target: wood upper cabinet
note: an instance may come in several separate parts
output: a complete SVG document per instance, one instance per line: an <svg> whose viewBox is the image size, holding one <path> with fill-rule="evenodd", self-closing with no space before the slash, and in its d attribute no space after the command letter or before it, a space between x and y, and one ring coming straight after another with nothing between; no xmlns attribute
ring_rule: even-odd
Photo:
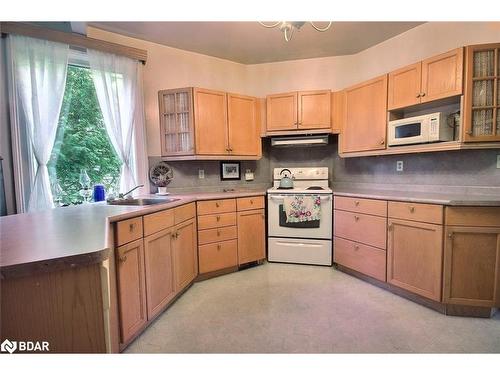
<svg viewBox="0 0 500 375"><path fill-rule="evenodd" d="M421 76L422 63L418 61L418 63L405 67L389 73L388 78L388 109L390 110L414 105L420 103L421 91Z"/></svg>
<svg viewBox="0 0 500 375"><path fill-rule="evenodd" d="M196 144L196 153L203 155L218 155L227 154L229 150L228 142L226 93L218 91L195 88L194 93L195 136Z"/></svg>
<svg viewBox="0 0 500 375"><path fill-rule="evenodd" d="M387 105L387 75L385 75L345 89L345 109L343 127L341 134L341 152L345 153L350 152L385 149L386 145Z"/></svg>
<svg viewBox="0 0 500 375"><path fill-rule="evenodd" d="M257 115L258 106L257 99L253 97L227 93L227 100L228 122L228 148L230 154L239 155L257 156L261 154L260 125L257 120Z"/></svg>
<svg viewBox="0 0 500 375"><path fill-rule="evenodd" d="M495 141L500 141L500 43L495 44L476 45L466 47L465 56L465 70L466 74L465 85L463 125L463 141L468 142Z"/></svg>
<svg viewBox="0 0 500 375"><path fill-rule="evenodd" d="M258 209L256 210L242 211L238 213L237 223L238 229L238 264L244 264L249 262L261 260L266 257L265 250L265 214L264 209Z"/></svg>
<svg viewBox="0 0 500 375"><path fill-rule="evenodd" d="M331 125L331 94L330 90L316 90L312 91L305 91L277 94L267 96L267 123L266 128L268 132L281 131L287 131L311 129L330 129Z"/></svg>
<svg viewBox="0 0 500 375"><path fill-rule="evenodd" d="M491 307L500 307L500 227L446 226L445 248L443 301L452 304Z"/></svg>
<svg viewBox="0 0 500 375"><path fill-rule="evenodd" d="M436 301L441 301L443 242L443 226L434 224L389 218L388 224L387 278L389 283Z"/></svg>
<svg viewBox="0 0 500 375"><path fill-rule="evenodd" d="M451 51L426 59L422 61L422 82L421 101L422 103L453 96L461 95L463 91L463 56L464 52L463 48L458 48Z"/></svg>
<svg viewBox="0 0 500 375"><path fill-rule="evenodd" d="M298 106L297 101L298 95L296 91L291 93L278 94L272 95L268 95L266 100L267 110L267 120L266 125L267 131L274 131L293 130L297 129L298 123L298 112L297 110Z"/></svg>
<svg viewBox="0 0 500 375"><path fill-rule="evenodd" d="M345 101L345 91L338 91L331 94L331 128L332 133L336 134L340 133L343 126L344 117Z"/></svg>
<svg viewBox="0 0 500 375"><path fill-rule="evenodd" d="M298 92L298 129L329 129L331 126L331 94L330 90L318 90L314 91L304 91Z"/></svg>
<svg viewBox="0 0 500 375"><path fill-rule="evenodd" d="M388 109L391 110L406 107L462 94L463 90L463 48L459 48L424 60L389 73L388 100Z"/></svg>
<svg viewBox="0 0 500 375"><path fill-rule="evenodd" d="M175 287L175 291L179 292L192 282L196 277L198 273L197 240L196 218L194 218L177 225L174 229L173 244L174 271Z"/></svg>
<svg viewBox="0 0 500 375"><path fill-rule="evenodd" d="M146 294L146 290L144 270L144 250L142 238L117 248L117 277L118 299L118 305L120 321L120 343L126 343L131 339L143 328L147 321Z"/></svg>
<svg viewBox="0 0 500 375"><path fill-rule="evenodd" d="M173 254L172 239L175 233L172 227L160 231L144 238L145 260L147 295L148 319L150 320L156 316L171 301L175 295L173 264Z"/></svg>

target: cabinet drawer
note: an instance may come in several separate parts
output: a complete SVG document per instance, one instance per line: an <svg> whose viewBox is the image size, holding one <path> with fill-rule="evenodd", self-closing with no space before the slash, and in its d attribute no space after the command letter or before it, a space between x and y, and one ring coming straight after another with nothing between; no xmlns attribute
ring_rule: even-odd
<svg viewBox="0 0 500 375"><path fill-rule="evenodd" d="M151 234L155 233L159 231L174 226L174 212L171 208L170 210L166 210L150 214L144 216L144 236L147 236Z"/></svg>
<svg viewBox="0 0 500 375"><path fill-rule="evenodd" d="M349 268L370 276L382 281L386 282L386 252L380 249L351 241L335 237L334 240L334 262Z"/></svg>
<svg viewBox="0 0 500 375"><path fill-rule="evenodd" d="M340 237L380 248L386 250L386 245L387 219L382 217L355 213L345 211L335 210L334 213L334 235Z"/></svg>
<svg viewBox="0 0 500 375"><path fill-rule="evenodd" d="M388 207L388 216L392 218L438 224L443 224L443 205L425 204L401 202L389 202Z"/></svg>
<svg viewBox="0 0 500 375"><path fill-rule="evenodd" d="M446 225L469 226L483 226L500 227L500 207L446 207Z"/></svg>
<svg viewBox="0 0 500 375"><path fill-rule="evenodd" d="M219 200L201 201L197 202L197 207L198 215L202 215L220 213L224 213L229 212L236 211L236 199L223 199Z"/></svg>
<svg viewBox="0 0 500 375"><path fill-rule="evenodd" d="M264 198L263 196L253 196L255 197L250 197L238 198L237 201L237 209L238 211L242 211L256 209L261 209L265 207L265 203Z"/></svg>
<svg viewBox="0 0 500 375"><path fill-rule="evenodd" d="M237 254L237 240L232 240L208 244L199 246L199 269L200 273L205 273L236 266L238 261Z"/></svg>
<svg viewBox="0 0 500 375"><path fill-rule="evenodd" d="M199 230L215 228L221 227L232 226L236 225L236 212L229 213L225 213L212 215L208 215L198 216L198 228Z"/></svg>
<svg viewBox="0 0 500 375"><path fill-rule="evenodd" d="M135 218L119 221L116 226L116 246L120 246L129 242L139 239L143 237L143 225L142 216Z"/></svg>
<svg viewBox="0 0 500 375"><path fill-rule="evenodd" d="M195 217L196 215L196 207L194 202L192 203L186 204L175 208L174 211L174 219L176 226L177 224Z"/></svg>
<svg viewBox="0 0 500 375"><path fill-rule="evenodd" d="M237 226L229 226L231 227L216 228L212 229L200 230L198 233L198 240L200 245L211 243L215 242L224 241L237 238Z"/></svg>
<svg viewBox="0 0 500 375"><path fill-rule="evenodd" d="M335 196L334 201L334 208L336 209L379 216L387 216L387 201L379 200L357 198L347 197Z"/></svg>

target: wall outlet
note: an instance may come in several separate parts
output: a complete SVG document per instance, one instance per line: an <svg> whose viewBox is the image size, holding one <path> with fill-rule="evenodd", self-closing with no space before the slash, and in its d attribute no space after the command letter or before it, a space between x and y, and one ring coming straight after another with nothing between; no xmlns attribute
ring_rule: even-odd
<svg viewBox="0 0 500 375"><path fill-rule="evenodd" d="M397 161L396 164L396 171L398 172L402 172L404 170L404 166L403 161Z"/></svg>
<svg viewBox="0 0 500 375"><path fill-rule="evenodd" d="M500 154L497 154L497 158L496 167L498 169L500 169Z"/></svg>
<svg viewBox="0 0 500 375"><path fill-rule="evenodd" d="M198 175L199 179L204 179L205 177L205 171L203 169L199 169L198 171Z"/></svg>

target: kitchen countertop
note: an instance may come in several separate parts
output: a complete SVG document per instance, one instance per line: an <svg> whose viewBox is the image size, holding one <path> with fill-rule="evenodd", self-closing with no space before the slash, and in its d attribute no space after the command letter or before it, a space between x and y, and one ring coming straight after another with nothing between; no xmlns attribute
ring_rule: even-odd
<svg viewBox="0 0 500 375"><path fill-rule="evenodd" d="M387 200L412 202L415 203L421 203L436 204L450 206L500 206L500 195L474 194L448 193L428 192L392 190L352 187L333 187L333 194L339 196L358 197L363 198Z"/></svg>
<svg viewBox="0 0 500 375"><path fill-rule="evenodd" d="M108 205L103 202L83 205L60 208L28 214L13 215L0 218L0 272L2 278L29 274L36 271L44 271L69 268L78 265L97 263L106 260L113 245L113 239L109 237L109 224L121 220L175 207L200 200L223 199L263 195L267 194L265 189L247 189L226 192L220 191L200 193L172 194L167 198L178 198L175 202L145 206L118 206ZM140 197L155 198L162 198L155 195L142 196Z"/></svg>

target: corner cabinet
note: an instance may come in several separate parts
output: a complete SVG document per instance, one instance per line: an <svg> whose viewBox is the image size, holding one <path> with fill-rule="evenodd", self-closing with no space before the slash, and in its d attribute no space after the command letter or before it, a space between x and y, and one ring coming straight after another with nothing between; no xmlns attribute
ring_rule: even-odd
<svg viewBox="0 0 500 375"><path fill-rule="evenodd" d="M257 160L262 157L262 148L260 134L260 101L253 97L200 88L184 88L171 90L163 90L159 92L161 150L162 156L167 160L213 160L230 159Z"/></svg>
<svg viewBox="0 0 500 375"><path fill-rule="evenodd" d="M311 130L315 132L330 132L331 124L331 94L330 90L314 90L312 91L305 91L268 95L266 99L267 112L266 133L273 134L281 134L278 132L286 132L286 134L292 134L300 131Z"/></svg>
<svg viewBox="0 0 500 375"><path fill-rule="evenodd" d="M465 89L463 138L465 142L500 141L500 43L495 44L475 45L466 47L465 57L466 63L466 76Z"/></svg>
<svg viewBox="0 0 500 375"><path fill-rule="evenodd" d="M343 128L341 134L341 153L386 149L387 107L387 75L382 76L345 89L345 99Z"/></svg>

